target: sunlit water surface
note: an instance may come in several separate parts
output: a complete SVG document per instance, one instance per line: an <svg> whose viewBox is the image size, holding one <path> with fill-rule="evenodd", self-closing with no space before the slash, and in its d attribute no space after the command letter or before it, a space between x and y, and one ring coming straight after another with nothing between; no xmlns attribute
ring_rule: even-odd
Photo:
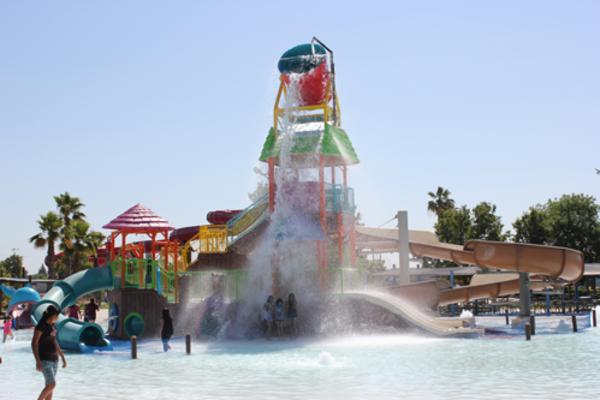
<svg viewBox="0 0 600 400"><path fill-rule="evenodd" d="M158 341L142 342L139 349L139 360L131 360L125 344L118 344L115 352L90 355L69 354L69 367L59 372L55 399L305 399L458 399L596 399L600 391L600 329L590 329L577 334L537 335L530 343L520 337L473 339L434 339L415 336L394 335L349 337L319 340L193 343L193 355L185 356L183 339L173 340L173 352L164 354ZM1 386L0 399L34 399L44 383L41 374L35 371L25 332L19 332L19 340L0 346L4 362L0 367Z"/></svg>

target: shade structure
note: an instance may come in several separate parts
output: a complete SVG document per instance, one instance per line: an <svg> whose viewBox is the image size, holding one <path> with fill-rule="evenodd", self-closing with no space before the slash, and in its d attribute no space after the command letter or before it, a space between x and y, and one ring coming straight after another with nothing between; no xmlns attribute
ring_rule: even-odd
<svg viewBox="0 0 600 400"><path fill-rule="evenodd" d="M325 166L332 166L351 165L358 164L359 160L354 148L346 132L341 128L328 124L322 124L317 128L294 132L292 139L292 145L290 151L290 156L294 164L298 166L313 167L320 155L323 159ZM275 158L277 164L280 155L282 138L281 134L276 134L275 129L271 128L264 144L259 160L265 162L270 158Z"/></svg>
<svg viewBox="0 0 600 400"><path fill-rule="evenodd" d="M152 210L139 203L130 208L107 224L103 226L103 228L131 232L141 232L145 233L169 231L174 229L168 221L158 215Z"/></svg>

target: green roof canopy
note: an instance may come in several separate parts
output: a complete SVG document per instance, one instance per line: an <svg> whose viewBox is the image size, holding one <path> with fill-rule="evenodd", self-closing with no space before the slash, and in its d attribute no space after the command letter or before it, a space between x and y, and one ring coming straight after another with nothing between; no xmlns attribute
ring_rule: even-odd
<svg viewBox="0 0 600 400"><path fill-rule="evenodd" d="M318 131L304 132L298 132L294 134L291 152L292 157L297 162L303 164L311 164L310 160L313 155L321 155L324 157L325 165L332 166L359 164L359 159L347 134L343 129L325 123L324 129ZM280 154L281 140L281 134L276 137L274 128L271 128L267 137L260 156L260 161L267 162L269 158L274 157L278 159Z"/></svg>

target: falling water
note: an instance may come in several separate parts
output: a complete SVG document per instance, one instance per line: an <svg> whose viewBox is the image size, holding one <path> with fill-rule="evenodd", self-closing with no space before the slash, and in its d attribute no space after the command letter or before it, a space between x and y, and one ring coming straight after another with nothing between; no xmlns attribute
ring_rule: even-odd
<svg viewBox="0 0 600 400"><path fill-rule="evenodd" d="M316 247L314 238L319 206L318 197L308 192L305 188L316 187L314 167L318 166L318 147L309 160L305 157L300 161L293 156L292 149L297 135L310 135L319 133L301 131L297 122L297 114L289 110L299 105L297 83L299 77L291 74L284 100L284 113L279 116L278 127L280 150L276 172L276 198L274 211L270 217L270 224L256 247L249 256L248 282L239 314L245 321L242 325L246 329L258 320L260 308L268 296L273 294L273 264L278 266L279 285L280 291L277 295L287 302L288 293L295 293L300 311L313 309L320 301L317 282ZM307 315L303 315L303 320L308 321Z"/></svg>

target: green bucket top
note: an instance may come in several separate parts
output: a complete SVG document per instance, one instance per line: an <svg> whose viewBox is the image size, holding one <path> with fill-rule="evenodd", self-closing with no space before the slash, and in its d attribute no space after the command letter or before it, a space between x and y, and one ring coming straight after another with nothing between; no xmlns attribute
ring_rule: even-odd
<svg viewBox="0 0 600 400"><path fill-rule="evenodd" d="M308 71L322 63L326 57L326 51L324 47L318 44L305 43L296 46L286 51L280 58L278 64L278 68L281 73L303 73Z"/></svg>

